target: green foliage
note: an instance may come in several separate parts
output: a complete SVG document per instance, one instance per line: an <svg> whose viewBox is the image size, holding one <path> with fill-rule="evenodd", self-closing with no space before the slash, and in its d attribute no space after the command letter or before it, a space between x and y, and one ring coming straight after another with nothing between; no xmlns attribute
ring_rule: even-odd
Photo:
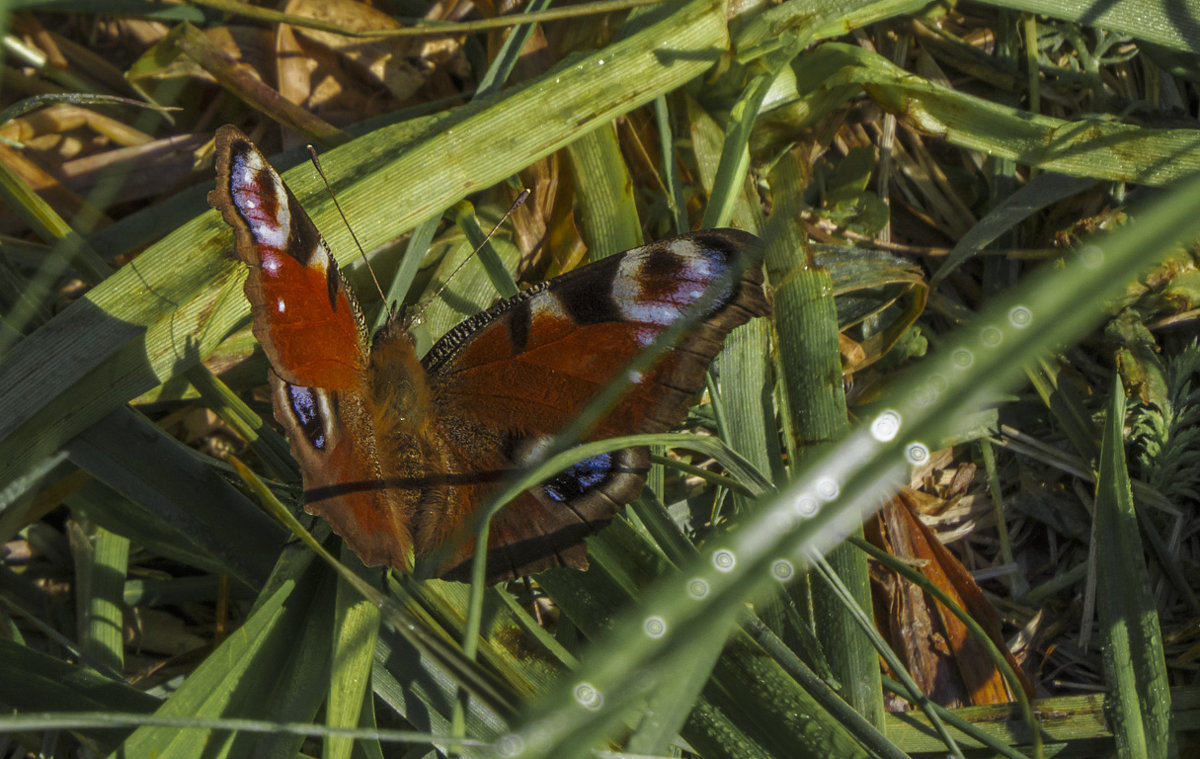
<svg viewBox="0 0 1200 759"><path fill-rule="evenodd" d="M1137 456L1143 478L1175 504L1200 501L1200 343L1193 341L1178 353L1165 359L1163 370L1167 395L1159 402L1134 406L1130 412L1133 442L1137 445Z"/></svg>

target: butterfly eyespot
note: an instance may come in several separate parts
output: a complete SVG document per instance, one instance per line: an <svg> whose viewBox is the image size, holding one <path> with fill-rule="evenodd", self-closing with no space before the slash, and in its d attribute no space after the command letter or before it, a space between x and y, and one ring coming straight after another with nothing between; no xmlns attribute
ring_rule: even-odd
<svg viewBox="0 0 1200 759"><path fill-rule="evenodd" d="M565 470L544 485L544 490L549 497L558 502L565 502L576 499L597 487L612 475L613 467L612 454L604 453L578 462Z"/></svg>
<svg viewBox="0 0 1200 759"><path fill-rule="evenodd" d="M327 412L324 394L311 388L287 384L288 405L297 424L313 448L317 450L324 450L327 444L326 433L326 422Z"/></svg>

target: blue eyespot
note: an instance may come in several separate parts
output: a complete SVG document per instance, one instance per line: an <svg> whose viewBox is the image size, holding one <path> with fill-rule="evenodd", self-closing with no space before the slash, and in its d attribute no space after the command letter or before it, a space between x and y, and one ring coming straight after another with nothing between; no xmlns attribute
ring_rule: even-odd
<svg viewBox="0 0 1200 759"><path fill-rule="evenodd" d="M317 395L312 388L288 384L287 387L289 406L304 434L314 448L318 450L324 450L326 445L325 429Z"/></svg>
<svg viewBox="0 0 1200 759"><path fill-rule="evenodd" d="M612 453L603 453L576 463L559 474L543 486L546 493L550 498L558 502L566 502L582 496L605 481L611 473L613 468Z"/></svg>

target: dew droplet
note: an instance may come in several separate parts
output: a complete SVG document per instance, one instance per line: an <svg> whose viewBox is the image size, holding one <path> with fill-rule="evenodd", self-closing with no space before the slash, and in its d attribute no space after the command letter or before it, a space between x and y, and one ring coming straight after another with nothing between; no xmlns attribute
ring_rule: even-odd
<svg viewBox="0 0 1200 759"><path fill-rule="evenodd" d="M901 417L899 413L893 410L885 410L878 415L872 422L870 426L871 435L880 442L888 442L895 438L899 431L901 424Z"/></svg>
<svg viewBox="0 0 1200 759"><path fill-rule="evenodd" d="M964 348L960 348L953 351L951 355L951 361L955 368L962 369L966 369L973 365L974 359L972 352Z"/></svg>
<svg viewBox="0 0 1200 759"><path fill-rule="evenodd" d="M643 629L647 636L654 639L661 638L665 633L667 629L666 621L662 617L656 616L647 617L643 624Z"/></svg>
<svg viewBox="0 0 1200 759"><path fill-rule="evenodd" d="M774 561L771 567L771 573L773 578L781 582L787 582L794 576L795 570L794 566L791 562L784 559Z"/></svg>
<svg viewBox="0 0 1200 759"><path fill-rule="evenodd" d="M997 328L993 326L987 326L981 332L980 339L983 345L990 348L998 347L1003 342L1003 333Z"/></svg>
<svg viewBox="0 0 1200 759"><path fill-rule="evenodd" d="M830 501L834 499L838 496L840 489L837 482L831 478L826 477L819 480L816 484L815 489L819 498L824 501Z"/></svg>
<svg viewBox="0 0 1200 759"><path fill-rule="evenodd" d="M1079 250L1079 258L1081 265L1090 270L1094 270L1100 268L1103 264L1105 257L1103 249L1096 245L1090 244L1083 247Z"/></svg>
<svg viewBox="0 0 1200 759"><path fill-rule="evenodd" d="M1026 306L1017 306L1010 310L1008 317L1010 324L1016 328L1022 329L1028 326L1032 323L1033 317L1032 312Z"/></svg>
<svg viewBox="0 0 1200 759"><path fill-rule="evenodd" d="M727 572L732 570L736 564L736 558L732 552L726 549L721 549L714 552L712 559L713 566L720 572Z"/></svg>
<svg viewBox="0 0 1200 759"><path fill-rule="evenodd" d="M502 757L513 757L521 753L524 748L524 741L516 734L510 733L498 739L494 745L495 752Z"/></svg>
<svg viewBox="0 0 1200 759"><path fill-rule="evenodd" d="M910 464L918 466L926 463L930 457L930 453L927 447L919 442L907 444L905 451L905 458Z"/></svg>
<svg viewBox="0 0 1200 759"><path fill-rule="evenodd" d="M810 518L817 513L820 507L818 500L810 495L805 494L796 499L793 509L797 515L803 518Z"/></svg>
<svg viewBox="0 0 1200 759"><path fill-rule="evenodd" d="M688 595L695 599L702 599L708 596L710 588L708 582L701 578L694 578L687 583L687 591Z"/></svg>
<svg viewBox="0 0 1200 759"><path fill-rule="evenodd" d="M602 693L589 683L584 682L576 685L573 691L573 696L578 703L585 708L594 711L599 709L603 704L603 697Z"/></svg>

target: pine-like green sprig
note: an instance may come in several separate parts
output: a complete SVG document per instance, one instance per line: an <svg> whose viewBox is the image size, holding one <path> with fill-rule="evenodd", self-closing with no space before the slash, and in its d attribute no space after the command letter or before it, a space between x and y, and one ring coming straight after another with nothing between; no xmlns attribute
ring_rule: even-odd
<svg viewBox="0 0 1200 759"><path fill-rule="evenodd" d="M1177 503L1185 499L1200 502L1200 383L1195 382L1200 369L1200 343L1193 341L1187 348L1166 361L1164 376L1167 386L1167 395L1163 402L1137 406L1131 412L1132 431L1143 478L1168 498Z"/></svg>

